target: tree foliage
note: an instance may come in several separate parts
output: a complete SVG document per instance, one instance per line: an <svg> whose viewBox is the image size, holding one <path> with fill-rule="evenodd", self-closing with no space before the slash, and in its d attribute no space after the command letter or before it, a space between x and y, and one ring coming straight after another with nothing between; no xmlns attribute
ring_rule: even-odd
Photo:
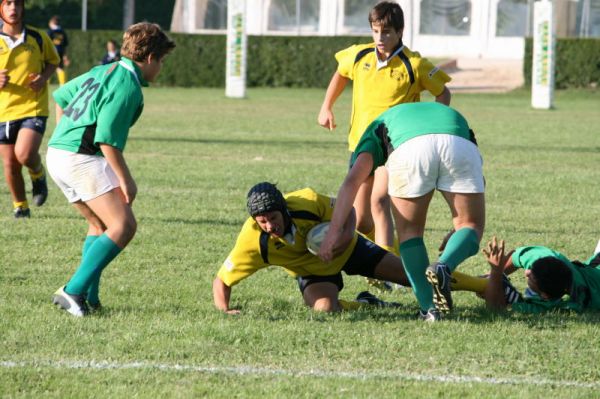
<svg viewBox="0 0 600 399"><path fill-rule="evenodd" d="M53 15L60 15L62 27L69 29L81 29L82 0L26 0L27 18L27 23L39 27L45 27L49 18ZM87 0L87 29L122 30L123 26L123 1L111 0ZM136 0L135 22L147 20L168 28L171 21L175 0L153 0L150 6L146 1Z"/></svg>

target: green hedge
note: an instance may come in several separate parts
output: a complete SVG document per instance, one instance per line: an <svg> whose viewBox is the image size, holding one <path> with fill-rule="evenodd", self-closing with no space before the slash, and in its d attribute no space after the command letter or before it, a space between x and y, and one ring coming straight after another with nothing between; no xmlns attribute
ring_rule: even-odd
<svg viewBox="0 0 600 399"><path fill-rule="evenodd" d="M292 37L248 36L247 83L249 87L265 86L274 87L326 87L336 67L335 52L352 44L369 42L371 38L350 36L322 37ZM189 87L225 87L225 65L226 43L224 35L194 35L170 33L177 47L167 60L159 77L157 83L163 85ZM98 64L104 54L106 41L111 38L121 42L122 31L67 31L71 43L68 50L72 63L69 69L69 76L74 77L86 71L94 65Z"/></svg>
<svg viewBox="0 0 600 399"><path fill-rule="evenodd" d="M556 44L555 75L555 87L558 89L588 87L592 86L597 87L600 83L600 39L584 39L558 38ZM527 38L525 47L524 70L525 84L528 88L531 84L532 66L533 39Z"/></svg>
<svg viewBox="0 0 600 399"><path fill-rule="evenodd" d="M336 66L334 55L336 51L355 43L366 43L370 41L369 37L342 36L328 37L299 37L249 36L248 43L247 83L249 87L326 87ZM224 87L225 73L225 35L193 35L172 33L171 36L178 46L165 64L157 83L163 85L189 87ZM600 82L600 39L558 39L556 47L556 88L565 88L597 86ZM92 66L98 64L104 54L106 41L111 38L121 42L122 31L68 31L70 42L69 53L73 63L69 68L69 76L73 77L86 71ZM531 86L532 40L527 38L525 48L524 73L526 86Z"/></svg>

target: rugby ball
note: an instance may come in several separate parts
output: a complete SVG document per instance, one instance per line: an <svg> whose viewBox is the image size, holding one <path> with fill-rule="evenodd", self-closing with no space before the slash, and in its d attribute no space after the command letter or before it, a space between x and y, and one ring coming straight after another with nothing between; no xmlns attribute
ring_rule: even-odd
<svg viewBox="0 0 600 399"><path fill-rule="evenodd" d="M317 255L320 249L321 244L323 241L329 229L330 222L325 222L317 225L312 228L308 233L306 237L306 244L308 251L314 255Z"/></svg>

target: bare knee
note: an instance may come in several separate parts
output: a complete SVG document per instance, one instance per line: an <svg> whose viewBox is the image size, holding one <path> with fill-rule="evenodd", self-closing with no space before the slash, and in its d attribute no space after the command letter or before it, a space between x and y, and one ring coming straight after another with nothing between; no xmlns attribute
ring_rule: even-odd
<svg viewBox="0 0 600 399"><path fill-rule="evenodd" d="M33 152L26 150L15 149L15 154L16 158L21 165L32 165L37 160L38 154L35 152Z"/></svg>
<svg viewBox="0 0 600 399"><path fill-rule="evenodd" d="M379 195L374 192L371 201L371 208L373 213L381 214L384 213L389 214L390 204L390 199L388 195L384 193Z"/></svg>
<svg viewBox="0 0 600 399"><path fill-rule="evenodd" d="M108 230L112 231L110 235L115 238L118 244L124 246L132 240L136 232L137 228L137 221L132 217L125 219L115 226L109 226Z"/></svg>
<svg viewBox="0 0 600 399"><path fill-rule="evenodd" d="M101 235L105 232L106 228L106 226L102 223L100 219L96 218L95 218L91 220L88 220L88 235L97 236Z"/></svg>
<svg viewBox="0 0 600 399"><path fill-rule="evenodd" d="M312 305L312 309L316 311L327 312L333 312L340 311L339 303L338 303L337 299L326 297L320 298L314 301Z"/></svg>

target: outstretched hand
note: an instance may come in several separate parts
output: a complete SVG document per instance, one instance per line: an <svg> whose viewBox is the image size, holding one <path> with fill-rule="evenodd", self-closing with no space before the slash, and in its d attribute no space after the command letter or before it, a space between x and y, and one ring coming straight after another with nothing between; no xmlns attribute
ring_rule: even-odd
<svg viewBox="0 0 600 399"><path fill-rule="evenodd" d="M487 261L493 270L499 271L503 273L505 269L507 269L510 264L511 257L515 250L512 250L505 254L505 241L501 239L500 243L495 236L489 241L486 247L482 249Z"/></svg>

